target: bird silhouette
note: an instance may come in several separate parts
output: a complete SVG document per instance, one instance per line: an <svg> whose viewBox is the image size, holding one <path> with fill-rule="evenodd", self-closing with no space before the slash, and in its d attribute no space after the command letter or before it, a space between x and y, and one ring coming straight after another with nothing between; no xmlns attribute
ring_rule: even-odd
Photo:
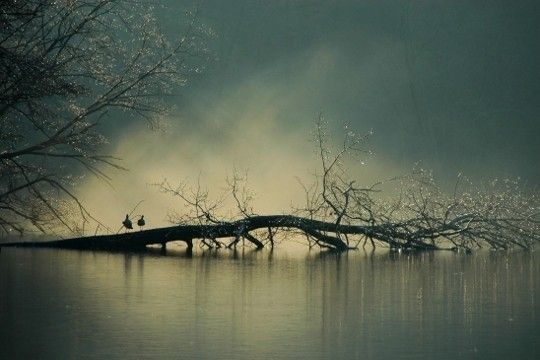
<svg viewBox="0 0 540 360"><path fill-rule="evenodd" d="M145 225L144 215L141 215L141 217L137 222L138 227L139 225L140 230L142 230L142 227L146 226Z"/></svg>
<svg viewBox="0 0 540 360"><path fill-rule="evenodd" d="M133 229L132 222L129 218L129 215L126 214L126 218L125 219L122 223L123 225L126 229L126 231L129 229Z"/></svg>

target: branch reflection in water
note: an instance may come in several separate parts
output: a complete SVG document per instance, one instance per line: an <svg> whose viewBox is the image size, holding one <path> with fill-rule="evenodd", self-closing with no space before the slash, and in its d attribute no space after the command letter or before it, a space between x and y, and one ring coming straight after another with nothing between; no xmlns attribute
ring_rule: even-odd
<svg viewBox="0 0 540 360"><path fill-rule="evenodd" d="M540 289L538 258L534 252L479 252L471 255L441 252L414 253L379 251L374 252L324 253L280 249L275 251L202 251L186 252L184 248L172 245L164 252L160 248L138 253L86 252L46 249L4 249L0 255L0 337L12 339L0 349L0 358L62 358L86 355L91 358L161 357L214 358L327 358L350 359L483 357L488 358L535 358L538 354L538 305L535 297Z"/></svg>

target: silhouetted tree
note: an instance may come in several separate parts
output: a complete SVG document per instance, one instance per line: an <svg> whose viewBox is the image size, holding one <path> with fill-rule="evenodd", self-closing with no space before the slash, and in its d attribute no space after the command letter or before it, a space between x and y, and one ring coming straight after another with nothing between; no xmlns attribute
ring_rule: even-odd
<svg viewBox="0 0 540 360"><path fill-rule="evenodd" d="M184 35L178 42L170 43L158 30L154 19L147 10L148 4L122 0L7 0L0 2L0 232L21 232L30 225L44 231L59 224L75 231L67 216L76 210L84 221L90 216L71 191L77 173L70 163L76 163L98 176L105 178L101 165L120 167L115 159L99 152L106 140L98 130L99 124L116 119L121 112L144 119L151 126L157 126L157 118L165 109L162 98L173 86L184 83L192 67L191 59L201 54L193 15L187 23ZM256 215L250 203L252 197L243 185L245 177L235 175L228 181L229 191L214 201L200 185L191 190L185 183L175 187L166 182L159 184L161 190L180 198L191 210L172 220L179 225L168 228L82 239L69 243L75 246L110 246L120 239L123 245L137 245L181 239L191 244L197 237L205 247L235 247L243 239L259 248L275 242L277 231L287 235L292 231L305 235L310 244L340 250L378 243L397 249L468 249L486 245L496 249L516 247L531 248L539 239L538 194L524 190L515 182L506 179L477 188L461 177L450 195L439 189L429 172L418 170L411 175L363 186L350 177L346 160L366 154L364 138L348 131L339 147L333 150L321 116L314 133L321 169L310 186L303 185L307 203L285 215ZM237 213L226 216L218 211L226 195L236 205ZM384 183L396 184L398 189L394 197L378 196Z"/></svg>
<svg viewBox="0 0 540 360"><path fill-rule="evenodd" d="M165 244L169 241L183 240L191 251L197 239L201 247L214 248L230 248L240 246L254 246L258 249L286 240L298 240L297 234L308 239L308 245L340 251L355 249L362 245L381 246L396 250L463 250L468 252L475 248L486 246L496 250L516 248L531 249L540 241L540 216L536 189L524 191L515 180L494 181L481 187L474 186L460 176L452 192L441 191L428 171L417 169L410 175L390 179L363 187L350 178L349 171L355 164L354 157L365 154L364 138L349 131L338 148L333 148L326 133L326 127L321 117L315 130L315 140L321 166L311 185L303 185L306 203L289 214L271 215L259 215L254 212L252 206L253 194L246 186L248 176L236 173L227 180L228 188L215 198L201 185L200 178L194 188L184 181L176 186L166 180L156 185L163 192L179 198L186 207L183 211L170 213L170 220L175 226L126 233L83 237L57 241L12 243L4 246L39 246L87 249L143 249L150 244ZM396 192L390 196L380 196L385 184L395 185ZM236 211L230 209L226 203L235 205Z"/></svg>
<svg viewBox="0 0 540 360"><path fill-rule="evenodd" d="M437 185L430 172L422 169L416 169L409 175L390 179L366 186L361 186L350 177L350 168L361 166L362 158L368 151L365 145L366 136L359 136L351 131L347 131L339 147L334 148L327 134L327 126L321 116L316 126L315 142L321 168L310 186L302 184L305 194L306 204L293 210L292 215L258 215L253 212L250 202L254 196L244 187L247 178L236 174L228 182L228 190L216 199L211 199L206 191L199 184L193 189L184 183L174 186L165 181L158 186L164 192L180 198L188 207L188 211L172 217L171 221L181 225L177 228L168 228L168 236L201 238L203 247L227 247L236 246L242 238L259 248L268 243L273 247L277 229L290 238L291 233L300 233L306 237L309 244L337 250L345 250L365 246L368 241L374 247L378 244L398 250L409 249L449 249L469 251L474 248L486 246L495 249L509 249L514 247L530 249L540 240L540 217L538 196L535 189L523 189L518 181L496 180L478 187L460 175L452 191L443 191ZM218 212L227 196L236 204L237 212L227 217ZM380 196L384 185L393 185L395 192L392 196ZM233 238L229 243L222 242L219 238Z"/></svg>
<svg viewBox="0 0 540 360"><path fill-rule="evenodd" d="M163 95L169 93L174 86L183 84L192 70L193 59L202 55L194 14L188 15L183 36L177 42L170 42L159 31L149 3L120 0L5 0L0 3L0 232L20 232L32 225L42 231L61 224L71 230L75 230L67 215L75 211L85 220L90 216L73 194L72 187L77 173L73 165L78 164L97 176L107 179L101 165L121 168L116 160L100 151L107 140L98 129L106 121L117 121L122 112L144 119L152 127L158 126L159 116L166 110Z"/></svg>

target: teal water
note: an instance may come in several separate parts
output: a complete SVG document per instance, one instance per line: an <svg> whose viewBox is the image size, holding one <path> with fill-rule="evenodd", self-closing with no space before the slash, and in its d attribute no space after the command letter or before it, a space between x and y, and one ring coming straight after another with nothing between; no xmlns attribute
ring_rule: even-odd
<svg viewBox="0 0 540 360"><path fill-rule="evenodd" d="M339 255L301 250L288 253L283 250L255 252L194 253L190 258L181 249L164 255L156 252L130 254L46 249L19 249L3 248L0 254L0 359L139 359L143 358L182 359L446 359L540 359L540 323L539 319L540 269L538 255L530 252L457 254L447 252L414 254L354 252Z"/></svg>

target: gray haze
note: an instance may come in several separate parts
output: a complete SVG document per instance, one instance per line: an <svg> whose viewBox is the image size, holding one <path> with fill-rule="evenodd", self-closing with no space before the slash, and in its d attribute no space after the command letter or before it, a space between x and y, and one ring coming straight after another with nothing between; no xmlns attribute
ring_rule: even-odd
<svg viewBox="0 0 540 360"><path fill-rule="evenodd" d="M215 60L170 102L177 107L168 120L169 127L166 133L152 133L137 124L117 141L113 138L114 152L131 171L114 179L116 201L121 208L129 208L140 199L151 196L146 184L164 177L172 179L196 178L200 172L212 189L234 167L251 169L252 186L261 195L260 202L266 204L282 196L280 205L267 207L268 212L283 209L297 190L294 175L302 176L315 166L309 141L311 129L319 111L337 128L345 123L358 132L374 131L370 146L375 153L365 170L366 178L406 173L418 160L443 180L453 179L460 172L477 179L500 177L521 177L534 186L540 182L539 152L540 74L540 3L536 1L243 1L206 0L200 3L199 17L216 35L208 41ZM164 31L175 36L184 26L180 21L183 7L178 1L168 0L158 14ZM94 187L96 181L90 180L86 190ZM120 195L127 186L130 192Z"/></svg>
<svg viewBox="0 0 540 360"><path fill-rule="evenodd" d="M485 176L520 175L536 182L540 179L540 167L536 166L540 149L538 116L540 108L540 3L535 1L231 1L203 1L200 14L214 29L217 35L214 43L219 60L189 97L191 105L201 102L210 107L239 83L259 80L262 89L266 83L295 87L314 58L323 57L296 99L278 109L280 126L296 128L313 119L318 111L323 111L330 120L352 123L358 130L374 129L373 151L395 161L423 161L450 176L460 171ZM225 115L221 121L235 122ZM247 103L253 94L244 94ZM275 102L283 100L276 94Z"/></svg>

